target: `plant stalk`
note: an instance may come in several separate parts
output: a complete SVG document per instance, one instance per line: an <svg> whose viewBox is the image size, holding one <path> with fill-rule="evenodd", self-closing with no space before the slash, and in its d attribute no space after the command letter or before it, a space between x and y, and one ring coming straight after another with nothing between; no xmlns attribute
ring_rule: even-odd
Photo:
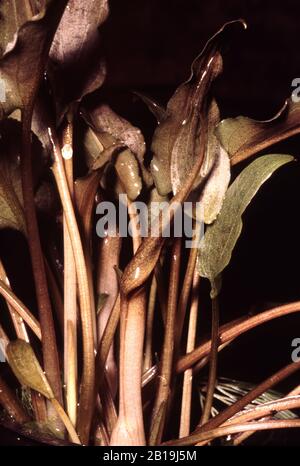
<svg viewBox="0 0 300 466"><path fill-rule="evenodd" d="M52 145L54 161L52 168L60 196L68 228L69 234L72 244L73 254L75 259L78 287L82 328L83 346L83 365L78 417L77 425L80 439L83 444L88 444L94 406L95 372L93 318L90 297L90 292L87 272L82 244L66 177L61 153L54 132L49 128L49 134Z"/></svg>
<svg viewBox="0 0 300 466"><path fill-rule="evenodd" d="M77 323L76 268L71 239L69 235L65 212L63 218L64 264L64 377L66 400L67 413L73 425L76 425L77 411L77 381L78 377L77 364ZM73 126L72 122L68 122L63 132L63 142L62 153L64 157L64 167L70 195L73 203L74 197L73 160Z"/></svg>
<svg viewBox="0 0 300 466"><path fill-rule="evenodd" d="M35 288L37 300L42 339L42 345L44 368L56 398L62 403L62 392L58 352L51 305L49 295L39 231L34 201L34 196L32 170L31 141L31 130L32 108L27 107L22 113L22 144L21 171L23 198L24 210L26 222L27 235L35 284Z"/></svg>
<svg viewBox="0 0 300 466"><path fill-rule="evenodd" d="M158 432L156 438L151 437L151 444L156 444L160 443L164 427L166 410L170 392L170 386L172 374L174 347L175 324L180 273L181 253L181 238L175 238L172 253L170 279L169 287L168 304L166 319L164 342L163 346L160 372L158 380L158 385L156 397L152 413L151 426L150 431L155 430ZM158 415L163 405L165 407L164 412L159 417ZM158 419L160 424L158 428L155 427Z"/></svg>
<svg viewBox="0 0 300 466"><path fill-rule="evenodd" d="M300 301L296 301L288 304L276 307L249 318L241 319L226 324L220 327L219 338L220 344L223 345L224 343L232 341L244 333L260 325L277 318L300 311ZM211 340L208 340L190 353L180 358L176 366L176 372L179 373L183 372L195 364L201 359L206 357L210 353L211 347Z"/></svg>
<svg viewBox="0 0 300 466"><path fill-rule="evenodd" d="M218 298L214 297L212 300L212 321L211 342L210 358L209 373L207 385L206 395L205 402L200 425L205 424L209 419L211 414L211 410L213 403L213 398L216 384L217 374L217 359L218 355L219 333L219 311Z"/></svg>
<svg viewBox="0 0 300 466"><path fill-rule="evenodd" d="M192 404L192 396L193 374L193 369L189 369L184 373L183 386L181 409L181 413L179 435L180 439L181 438L189 435L190 431L191 414ZM195 347L195 343L197 324L199 301L199 289L200 277L197 271L195 270L193 280L192 295L192 299L189 320L189 324L187 342L186 352L188 353L192 351Z"/></svg>

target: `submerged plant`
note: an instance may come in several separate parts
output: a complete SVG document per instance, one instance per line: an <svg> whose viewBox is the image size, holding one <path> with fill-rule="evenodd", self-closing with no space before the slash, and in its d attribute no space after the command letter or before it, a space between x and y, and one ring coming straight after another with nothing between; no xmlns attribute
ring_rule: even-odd
<svg viewBox="0 0 300 466"><path fill-rule="evenodd" d="M17 230L26 239L31 259L35 298L31 310L17 297L0 259L0 292L7 304L0 317L0 337L8 366L16 378L0 376L0 401L4 414L40 437L49 433L86 445L186 445L211 443L214 439L231 435L232 444L240 443L255 430L300 427L300 420L292 410L300 407L300 387L285 395L274 395L272 387L300 368L300 362L292 363L256 386L219 380L218 353L243 333L265 322L300 310L299 301L219 326L219 294L221 290L221 274L230 261L242 227L243 214L259 189L276 170L293 160L293 155L272 152L273 145L300 132L300 104L289 99L274 119L261 122L242 117L220 121L220 112L213 94L212 82L222 73L222 49L233 38L247 27L242 19L227 23L209 41L193 63L189 79L178 87L165 108L143 95L138 94L159 122L152 138L150 166L146 160L146 146L142 132L112 110L106 102L93 99L94 93L104 82L106 69L101 50L100 27L108 15L108 0L25 0L21 2L4 0L0 4L1 41L0 82L5 94L0 105L0 227ZM201 298L199 284L205 277L211 284L211 337L199 346L196 338ZM192 393L200 390L194 374L208 364L209 372L197 409L202 412L196 424L192 418L193 408ZM187 249L185 234L175 234L183 203L189 203L192 247ZM231 168L242 161L248 161L246 166L232 181ZM112 208L113 215L108 214L99 222L97 217ZM227 405L214 410L216 398ZM27 396L16 397L15 386ZM181 404L180 412L172 409L179 400ZM131 237L125 235L129 221Z"/></svg>

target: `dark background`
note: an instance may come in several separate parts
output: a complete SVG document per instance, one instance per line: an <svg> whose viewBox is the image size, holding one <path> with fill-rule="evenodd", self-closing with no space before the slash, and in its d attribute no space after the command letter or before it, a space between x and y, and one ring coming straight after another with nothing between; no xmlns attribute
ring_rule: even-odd
<svg viewBox="0 0 300 466"><path fill-rule="evenodd" d="M151 90L154 96L167 98L177 85L188 77L192 60L200 52L208 38L213 34L227 21L240 18L246 19L248 30L239 36L237 42L232 44L225 61L225 71L218 91L228 113L245 113L260 118L267 118L276 111L290 91L291 80L299 75L298 45L300 4L295 0L281 2L254 0L211 0L207 1L195 0L125 0L110 0L111 14L104 29L104 44L108 65L108 77L106 85L113 90L144 89Z"/></svg>
<svg viewBox="0 0 300 466"><path fill-rule="evenodd" d="M243 0L110 0L111 14L103 29L103 43L108 66L108 77L104 88L92 98L107 100L115 110L141 128L148 144L155 128L155 120L145 107L130 91L138 90L165 104L178 85L189 76L191 62L199 53L209 38L227 21L239 18L245 19L249 27L231 46L224 56L224 73L214 87L222 117L245 115L258 119L272 118L292 91L291 81L300 75L299 33L300 29L300 2L296 0L275 1ZM300 164L282 167L259 192L244 216L244 228L235 250L231 264L224 273L221 300L221 321L225 322L251 312L256 313L276 305L300 299L300 242L299 208L300 204ZM256 383L261 381L291 361L291 341L300 335L300 316L294 314L265 325L242 336L220 355L220 375ZM0 232L0 254L9 270L9 263L17 264L23 275L29 268L28 257L24 255L24 244L15 233L13 246L11 232ZM267 152L286 152L299 157L300 138L296 137ZM25 287L22 280L15 278L14 289L26 303L30 303L31 283L27 276ZM209 327L201 322L209 321L209 308L205 300L201 304L199 322L199 336L203 338ZM300 382L300 375L296 374L278 387L285 392ZM283 444L287 441L285 435L276 436L276 442ZM297 442L297 436L293 434L290 441ZM202 283L203 290L207 291L207 285ZM234 176L242 167L234 169Z"/></svg>

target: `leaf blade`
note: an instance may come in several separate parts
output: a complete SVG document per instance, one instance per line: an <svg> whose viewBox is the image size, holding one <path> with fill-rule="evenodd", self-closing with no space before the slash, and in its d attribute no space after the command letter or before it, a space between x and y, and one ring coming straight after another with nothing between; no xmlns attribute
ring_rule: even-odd
<svg viewBox="0 0 300 466"><path fill-rule="evenodd" d="M165 195L172 191L175 195L180 189L196 161L199 154L200 114L207 114L210 101L209 91L213 80L222 72L222 60L220 49L223 41L237 26L247 28L243 20L228 22L209 40L203 50L194 61L192 65L190 78L178 87L168 103L166 111L167 115L163 122L158 126L154 134L151 148L154 155L151 164L151 170L157 189L161 195Z"/></svg>
<svg viewBox="0 0 300 466"><path fill-rule="evenodd" d="M215 133L221 144L228 153L230 157L232 165L236 164L245 159L269 147L274 144L286 139L300 132L300 103L293 102L292 99L288 99L280 110L273 118L264 121L260 121L241 116L234 118L229 118L221 121L217 127Z"/></svg>
<svg viewBox="0 0 300 466"><path fill-rule="evenodd" d="M60 18L68 0L45 0L42 6L34 16L29 20L22 24L14 36L14 39L8 45L0 61L0 80L5 89L5 98L0 103L0 117L7 115L17 109L24 109L32 104L35 95L44 71L44 65L47 58L51 41Z"/></svg>
<svg viewBox="0 0 300 466"><path fill-rule="evenodd" d="M93 92L103 84L106 76L106 69L101 50L101 38L99 29L107 19L109 12L108 0L69 0L54 38L50 51L50 58L48 70L49 75L56 98L55 98L58 122L60 121L72 103L81 101L84 96Z"/></svg>
<svg viewBox="0 0 300 466"><path fill-rule="evenodd" d="M47 399L53 399L54 395L47 379L38 361L30 344L23 340L19 339L9 343L7 347L7 357L10 366L18 380L23 384L43 394Z"/></svg>
<svg viewBox="0 0 300 466"><path fill-rule="evenodd" d="M199 267L198 269L200 276L208 278L213 283L230 261L233 250L242 229L242 215L254 196L265 181L279 168L283 165L293 160L292 156L284 154L270 154L258 158L245 168L228 189L225 198L220 214L212 225L208 226L205 234L200 243L199 252Z"/></svg>

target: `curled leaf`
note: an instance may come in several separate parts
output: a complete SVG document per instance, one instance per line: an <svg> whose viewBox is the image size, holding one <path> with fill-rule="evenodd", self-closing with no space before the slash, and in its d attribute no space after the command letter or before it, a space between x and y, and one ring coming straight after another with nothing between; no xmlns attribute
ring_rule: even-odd
<svg viewBox="0 0 300 466"><path fill-rule="evenodd" d="M54 395L46 376L41 367L30 344L23 340L19 339L9 343L7 347L7 356L9 365L17 378L22 385L25 385L39 392L49 399L53 399Z"/></svg>
<svg viewBox="0 0 300 466"><path fill-rule="evenodd" d="M12 112L16 109L23 109L31 104L34 97L43 74L45 61L47 60L48 53L52 38L67 1L68 0L45 0L42 4L39 2L29 2L34 6L33 15L30 19L22 24L14 36L12 41L8 43L2 56L0 62L0 81L2 86L4 86L5 98L0 101L0 117L8 114ZM4 21L11 21L10 17L5 17ZM37 6L39 12L35 15Z"/></svg>
<svg viewBox="0 0 300 466"><path fill-rule="evenodd" d="M236 164L245 159L279 142L299 133L300 133L300 103L293 102L292 99L288 99L282 108L272 119L264 121L258 121L242 116L226 119L220 122L216 129L216 135L223 147L228 153L230 157L232 165Z"/></svg>
<svg viewBox="0 0 300 466"><path fill-rule="evenodd" d="M94 159L93 168L101 166L109 160L106 160L116 154L120 154L115 159L115 167L121 183L131 200L133 200L140 194L142 187L141 174L147 186L151 184L151 177L143 164L145 152L145 142L141 131L137 128L111 110L109 106L102 104L91 112L89 114L85 113L84 117L90 127L85 136L84 144L88 154L87 163L91 165L91 159Z"/></svg>
<svg viewBox="0 0 300 466"><path fill-rule="evenodd" d="M145 141L140 129L132 125L125 119L116 114L107 104L102 104L87 114L86 119L95 130L109 134L115 141L123 144L130 149L140 163L143 163L145 152Z"/></svg>
<svg viewBox="0 0 300 466"><path fill-rule="evenodd" d="M293 156L282 154L272 154L260 157L247 166L234 181L227 190L221 211L219 215L213 224L208 226L204 236L200 242L199 253L199 274L203 277L207 278L212 282L214 293L218 292L219 286L215 286L216 279L228 264L230 260L233 250L242 230L242 215L256 193L262 185L272 174L276 170L283 165L293 160Z"/></svg>
<svg viewBox="0 0 300 466"><path fill-rule="evenodd" d="M213 36L206 45L202 52L194 61L190 78L178 88L168 103L165 118L155 131L152 144L152 150L154 155L151 165L151 169L157 189L163 195L168 194L172 189L174 194L178 192L195 163L199 155L199 139L201 115L207 113L207 97L212 82L220 73L222 69L222 60L219 50L225 38L237 27L245 26L244 21L234 21L224 25L222 29Z"/></svg>
<svg viewBox="0 0 300 466"><path fill-rule="evenodd" d="M108 0L69 0L54 38L50 52L49 74L55 94L55 100L57 108L57 116L59 121L68 109L69 105L74 102L78 102L86 95L93 92L103 84L106 73L105 65L101 53L101 41L99 29L107 18L109 11Z"/></svg>

